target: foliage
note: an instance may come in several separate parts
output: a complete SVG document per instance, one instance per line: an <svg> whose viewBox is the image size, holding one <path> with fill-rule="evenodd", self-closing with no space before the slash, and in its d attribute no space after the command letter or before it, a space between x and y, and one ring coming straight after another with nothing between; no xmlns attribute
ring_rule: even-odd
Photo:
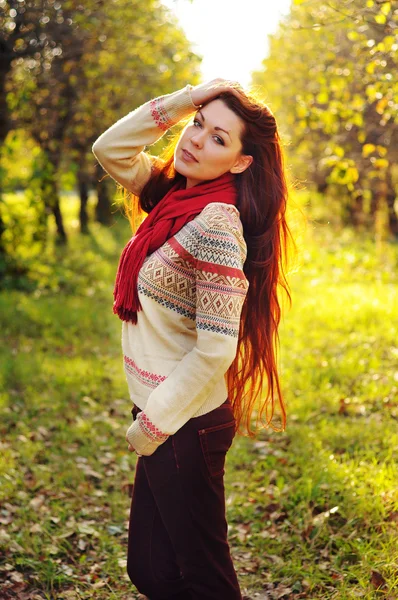
<svg viewBox="0 0 398 600"><path fill-rule="evenodd" d="M83 4L74 0L63 2L28 0L20 4L9 0L0 3L0 23L3 27L0 37L8 51L9 70L0 81L0 100L4 105L4 126L0 123L0 140L5 139L5 154L15 154L19 145L18 140L28 138L30 147L33 140L36 144L30 177L22 170L22 177L7 171L7 161L3 169L4 189L10 191L13 186L28 188L36 209L38 236L45 243L48 214L54 214L60 242L65 243L67 238L59 205L60 184L80 186L83 207L85 193L98 179L91 147L94 141L108 126L151 97L173 91L186 84L188 79L195 84L199 74L199 57L191 51L190 44L175 19L159 0L120 0L112 4L91 0ZM3 252L2 229L0 222L0 242ZM11 277L15 267L9 271Z"/></svg>
<svg viewBox="0 0 398 600"><path fill-rule="evenodd" d="M305 2L294 0L290 14L281 22L278 32L270 38L270 53L263 63L263 68L254 74L252 83L263 88L270 106L277 117L287 142L290 160L299 179L312 182L323 192L328 185L334 195L340 197L345 194L350 198L350 210L345 221L355 223L368 213L373 221L378 204L384 203L389 216L391 233L398 236L398 221L394 206L398 176L398 84L394 74L398 68L396 31L398 22L398 7L396 2L380 2L356 0L346 0L342 2ZM371 202L367 202L367 190L371 190Z"/></svg>

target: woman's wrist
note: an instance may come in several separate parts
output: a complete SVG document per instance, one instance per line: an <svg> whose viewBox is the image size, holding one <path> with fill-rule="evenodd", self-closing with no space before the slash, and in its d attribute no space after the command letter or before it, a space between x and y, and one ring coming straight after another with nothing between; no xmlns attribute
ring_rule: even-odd
<svg viewBox="0 0 398 600"><path fill-rule="evenodd" d="M191 99L192 105L196 108L200 108L201 106L201 104L196 104L193 99L192 92L194 86L190 85L192 84L187 84L187 86L186 87L189 93Z"/></svg>

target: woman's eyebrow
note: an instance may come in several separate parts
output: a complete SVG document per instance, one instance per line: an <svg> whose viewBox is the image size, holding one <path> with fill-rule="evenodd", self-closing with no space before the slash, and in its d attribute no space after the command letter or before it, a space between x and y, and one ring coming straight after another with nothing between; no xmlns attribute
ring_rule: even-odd
<svg viewBox="0 0 398 600"><path fill-rule="evenodd" d="M230 138L232 142L232 139L228 131L221 128L217 126L213 128L216 130L220 130L224 132L230 137ZM200 114L202 119L203 119L203 122L205 122L205 119L203 113L199 110L197 114Z"/></svg>

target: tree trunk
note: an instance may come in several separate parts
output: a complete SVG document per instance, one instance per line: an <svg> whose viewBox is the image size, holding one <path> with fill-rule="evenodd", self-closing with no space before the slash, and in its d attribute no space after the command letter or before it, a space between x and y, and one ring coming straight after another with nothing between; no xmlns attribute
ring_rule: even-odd
<svg viewBox="0 0 398 600"><path fill-rule="evenodd" d="M52 211L54 215L57 229L57 243L62 245L67 243L67 238L63 223L63 219L61 211L58 196L56 201L52 207Z"/></svg>
<svg viewBox="0 0 398 600"><path fill-rule="evenodd" d="M387 184L385 180L379 179L373 182L373 192L371 204L371 215L375 233L375 238L377 243L383 243L388 237L388 211L386 199L387 193Z"/></svg>
<svg viewBox="0 0 398 600"><path fill-rule="evenodd" d="M110 209L110 205L106 183L99 180L103 177L103 170L100 164L97 162L95 169L95 178L97 194L98 199L96 207L96 220L101 223L105 225L109 225L112 221L112 217Z"/></svg>
<svg viewBox="0 0 398 600"><path fill-rule="evenodd" d="M396 209L395 211L396 196L394 184L392 179L391 168L387 171L387 188L386 201L388 209L388 220L389 230L392 236L396 239L398 239L398 217Z"/></svg>
<svg viewBox="0 0 398 600"><path fill-rule="evenodd" d="M359 229L364 225L365 221L365 216L363 207L364 199L363 195L362 190L355 186L355 190L350 196L351 201L348 207L348 211L350 222L355 229Z"/></svg>
<svg viewBox="0 0 398 600"><path fill-rule="evenodd" d="M11 128L11 122L9 116L9 111L7 101L7 95L5 92L5 86L7 77L11 68L12 58L11 56L7 57L10 49L5 40L0 39L0 148L3 147L7 135ZM6 252L3 237L3 235L6 229L2 215L2 201L3 187L2 174L3 174L1 162L0 163L0 264L0 271L5 270L6 256Z"/></svg>
<svg viewBox="0 0 398 600"><path fill-rule="evenodd" d="M0 276L5 271L6 267L6 252L3 235L6 229L4 221L2 217L3 202L2 198L3 190L3 184L1 176L2 171L1 162L0 163Z"/></svg>
<svg viewBox="0 0 398 600"><path fill-rule="evenodd" d="M80 230L82 234L89 234L88 223L87 203L88 201L88 186L86 180L80 180L79 183L80 207L79 220L80 218Z"/></svg>
<svg viewBox="0 0 398 600"><path fill-rule="evenodd" d="M88 221L87 205L88 201L88 183L86 174L80 169L77 176L80 200L80 210L79 214L80 226L80 230L82 234L89 234Z"/></svg>
<svg viewBox="0 0 398 600"><path fill-rule="evenodd" d="M63 219L60 207L58 188L56 177L57 171L57 164L55 159L52 160L47 151L42 150L43 154L43 164L41 186L42 198L47 211L51 211L55 219L57 236L56 241L57 244L67 244L67 237L63 223Z"/></svg>

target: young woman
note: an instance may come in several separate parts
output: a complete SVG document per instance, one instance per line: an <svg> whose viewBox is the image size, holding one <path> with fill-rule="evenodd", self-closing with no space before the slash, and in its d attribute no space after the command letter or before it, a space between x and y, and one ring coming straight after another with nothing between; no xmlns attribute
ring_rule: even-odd
<svg viewBox="0 0 398 600"><path fill-rule="evenodd" d="M290 297L283 267L291 234L285 216L288 192L283 166L283 155L274 115L267 106L254 100L237 84L220 78L194 87L190 86L149 101L114 124L98 138L91 149L102 166L127 192L126 204L134 234L121 253L115 285L113 311L122 319L122 345L126 377L133 406L133 421L126 433L129 450L138 454L130 513L127 568L130 579L141 593L153 600L236 600L242 598L228 543L223 476L226 455L244 417L249 435L254 404L266 386L268 395L260 403L260 415L267 409L267 426L271 424L276 399L280 406L283 430L286 416L276 366L277 331L281 315L277 292L281 285ZM189 119L177 140L172 140L161 158L146 153L144 148L158 140L170 127L185 119Z"/></svg>

